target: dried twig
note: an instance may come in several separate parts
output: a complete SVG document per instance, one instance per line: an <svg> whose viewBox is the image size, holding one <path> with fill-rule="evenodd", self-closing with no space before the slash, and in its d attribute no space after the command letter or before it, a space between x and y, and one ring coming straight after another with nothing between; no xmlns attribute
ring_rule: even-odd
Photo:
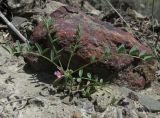
<svg viewBox="0 0 160 118"><path fill-rule="evenodd" d="M6 30L7 29L7 25L0 25L0 30Z"/></svg>
<svg viewBox="0 0 160 118"><path fill-rule="evenodd" d="M7 25L11 30L13 30L16 35L24 42L28 42L28 40L18 31L12 23L8 21L8 19L4 16L2 12L0 10L0 16L2 19Z"/></svg>
<svg viewBox="0 0 160 118"><path fill-rule="evenodd" d="M154 10L155 0L152 0L152 33L153 31L152 37L154 41L155 28L154 30ZM155 47L156 48L158 44L159 40L159 34L157 39L158 40L156 40L154 45Z"/></svg>
<svg viewBox="0 0 160 118"><path fill-rule="evenodd" d="M114 7L110 2L111 1L106 0L107 2L110 6L119 16L124 22L127 26L130 30L131 28L130 26L123 17Z"/></svg>
<svg viewBox="0 0 160 118"><path fill-rule="evenodd" d="M109 0L105 0L110 6L119 16L127 26L129 29L129 33L130 31L131 35L136 37L136 39L140 40L136 34L132 31L132 29L125 19L123 17L115 8L110 2Z"/></svg>

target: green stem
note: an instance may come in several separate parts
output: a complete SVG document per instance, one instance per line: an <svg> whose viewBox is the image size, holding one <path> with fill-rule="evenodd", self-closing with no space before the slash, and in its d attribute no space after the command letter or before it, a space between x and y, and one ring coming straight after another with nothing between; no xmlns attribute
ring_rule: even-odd
<svg viewBox="0 0 160 118"><path fill-rule="evenodd" d="M67 69L68 71L71 61L72 57L73 58L75 50L76 52L76 47L79 43L79 42L78 40L74 46L73 51L72 51L67 65Z"/></svg>
<svg viewBox="0 0 160 118"><path fill-rule="evenodd" d="M50 43L52 44L53 37L52 39L52 37L49 29L47 28L48 35ZM63 67L60 59L58 59L58 61L60 65L60 67L64 73L64 68ZM57 50L53 44L52 47L56 53L57 56Z"/></svg>
<svg viewBox="0 0 160 118"><path fill-rule="evenodd" d="M101 84L94 79L82 78L82 80L87 80L92 82L97 83L100 85Z"/></svg>
<svg viewBox="0 0 160 118"><path fill-rule="evenodd" d="M50 60L50 59L45 56L41 55L37 53L31 52L25 52L27 53L35 55L40 56L45 59L58 68L59 66L55 63ZM24 53L22 51L20 52L16 53L18 52L13 53L13 55L18 54L19 53L23 55Z"/></svg>
<svg viewBox="0 0 160 118"><path fill-rule="evenodd" d="M71 61L71 60L74 54L74 51L72 51L67 65L67 69L68 71Z"/></svg>
<svg viewBox="0 0 160 118"><path fill-rule="evenodd" d="M72 74L77 72L78 71L91 65L92 64L93 64L105 58L103 58L103 57L99 59L89 63L84 65L80 67L74 71L73 72Z"/></svg>

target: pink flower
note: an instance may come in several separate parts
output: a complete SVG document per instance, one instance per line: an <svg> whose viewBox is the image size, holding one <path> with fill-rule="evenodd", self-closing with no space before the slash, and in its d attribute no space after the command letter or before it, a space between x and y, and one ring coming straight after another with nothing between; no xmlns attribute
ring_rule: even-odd
<svg viewBox="0 0 160 118"><path fill-rule="evenodd" d="M58 79L62 77L64 75L59 71L55 71L54 74Z"/></svg>

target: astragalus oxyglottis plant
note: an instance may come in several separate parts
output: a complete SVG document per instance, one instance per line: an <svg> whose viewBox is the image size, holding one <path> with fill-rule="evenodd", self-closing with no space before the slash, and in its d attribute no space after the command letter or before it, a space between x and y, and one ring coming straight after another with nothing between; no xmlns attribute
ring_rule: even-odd
<svg viewBox="0 0 160 118"><path fill-rule="evenodd" d="M103 61L107 59L111 54L109 46L104 46L104 52L102 57L98 58L94 55L90 57L90 61L88 63L81 66L74 70L71 68L72 60L77 51L80 47L81 36L82 32L80 26L78 26L75 32L74 41L74 42L70 47L70 55L67 61L67 63L65 66L61 61L61 56L63 49L58 49L56 46L57 42L59 41L55 33L55 35L52 34L54 29L50 28L53 23L54 23L52 19L50 17L47 17L43 18L43 24L47 32L47 39L49 43L49 47L45 48L40 44L36 43L35 44L31 44L28 42L22 44L18 41L13 45L4 45L3 47L9 52L15 55L21 55L24 53L31 53L41 57L42 58L47 61L57 69L53 69L53 75L55 75L55 80L53 84L58 90L63 91L64 91L70 95L75 95L73 94L79 93L84 97L88 97L98 89L96 88L102 87L104 84L103 79L99 78L96 76L91 73L93 72L84 72L86 67L87 67L99 61ZM138 58L145 61L148 61L154 58L152 55L148 54L144 51L140 52L136 46L135 46L130 49L126 49L124 44L121 44L121 45L117 47L117 55L123 55L125 54L133 57L134 58Z"/></svg>

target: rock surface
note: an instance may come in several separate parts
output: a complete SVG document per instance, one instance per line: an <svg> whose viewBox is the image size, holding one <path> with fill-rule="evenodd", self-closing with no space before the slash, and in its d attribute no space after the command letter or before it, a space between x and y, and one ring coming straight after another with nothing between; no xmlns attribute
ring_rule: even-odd
<svg viewBox="0 0 160 118"><path fill-rule="evenodd" d="M126 10L128 7L134 9L138 12L144 14L142 15L146 15L150 17L152 13L152 6L153 0L109 0L113 5L115 7L118 9L122 9ZM111 8L107 2L106 0L98 0L100 1L94 0L88 0L90 3L91 4L97 9L99 10L106 11L106 12L111 9ZM160 16L158 12L159 12L160 1L158 0L154 0L155 4L154 5L154 12L153 10L154 17L158 19L159 20L160 20Z"/></svg>
<svg viewBox="0 0 160 118"><path fill-rule="evenodd" d="M6 0L8 1L3 1L8 5L8 9L11 9L12 11L12 13L20 15L24 14L26 12L31 12L33 8L38 6L41 7L42 7L42 3L43 4L47 1L45 0L44 1L38 0L26 0L28 1L24 0L19 0L21 1L13 0Z"/></svg>
<svg viewBox="0 0 160 118"><path fill-rule="evenodd" d="M74 69L79 67L79 66L87 63L89 58L94 55L97 59L101 58L104 53L104 47L109 46L110 46L111 50L111 57L107 60L103 62L99 62L92 67L87 69L91 70L93 73L108 80L113 80L114 77L117 76L117 71L119 71L125 68L130 65L134 62L134 59L126 55L117 55L116 48L118 46L123 43L128 50L134 46L138 47L140 51L145 51L150 54L151 50L145 43L141 43L137 40L130 34L118 28L113 27L111 24L102 22L94 17L88 16L85 14L74 8L72 8L68 6L63 6L58 9L51 14L51 16L54 20L54 22L52 25L56 33L56 36L59 38L58 43L59 47L64 49L65 50L62 55L62 62L66 65L68 59L69 49L70 45L72 45L74 41L75 33L77 26L80 25L81 31L82 32L80 42L80 47L77 52L72 62L72 68ZM46 44L47 41L46 36L47 33L44 28L42 22L40 22L35 28L31 36L31 42L37 42L41 43ZM132 83L133 86L138 84L138 86L144 88L146 81L149 82L152 81L145 78L143 78L138 74L137 78L134 77L134 72L132 77L133 77L132 81L129 80L129 83ZM141 77L144 81L142 84L139 84L140 79ZM130 78L129 74L126 78ZM136 81L137 79L137 82L133 82Z"/></svg>
<svg viewBox="0 0 160 118"><path fill-rule="evenodd" d="M51 2L46 3L46 5L44 9L42 9L43 12L47 14L50 14L57 9L62 6L66 6L66 5L59 2L53 1L49 1Z"/></svg>
<svg viewBox="0 0 160 118"><path fill-rule="evenodd" d="M129 93L133 92L138 98L138 100L142 106L146 107L149 111L156 112L160 112L160 102L156 100L154 100L154 99L149 97L149 96L138 94L137 93L132 91L132 90L127 89L127 88L123 87L124 88L121 88L120 92L121 91L123 95L128 96L129 94Z"/></svg>

